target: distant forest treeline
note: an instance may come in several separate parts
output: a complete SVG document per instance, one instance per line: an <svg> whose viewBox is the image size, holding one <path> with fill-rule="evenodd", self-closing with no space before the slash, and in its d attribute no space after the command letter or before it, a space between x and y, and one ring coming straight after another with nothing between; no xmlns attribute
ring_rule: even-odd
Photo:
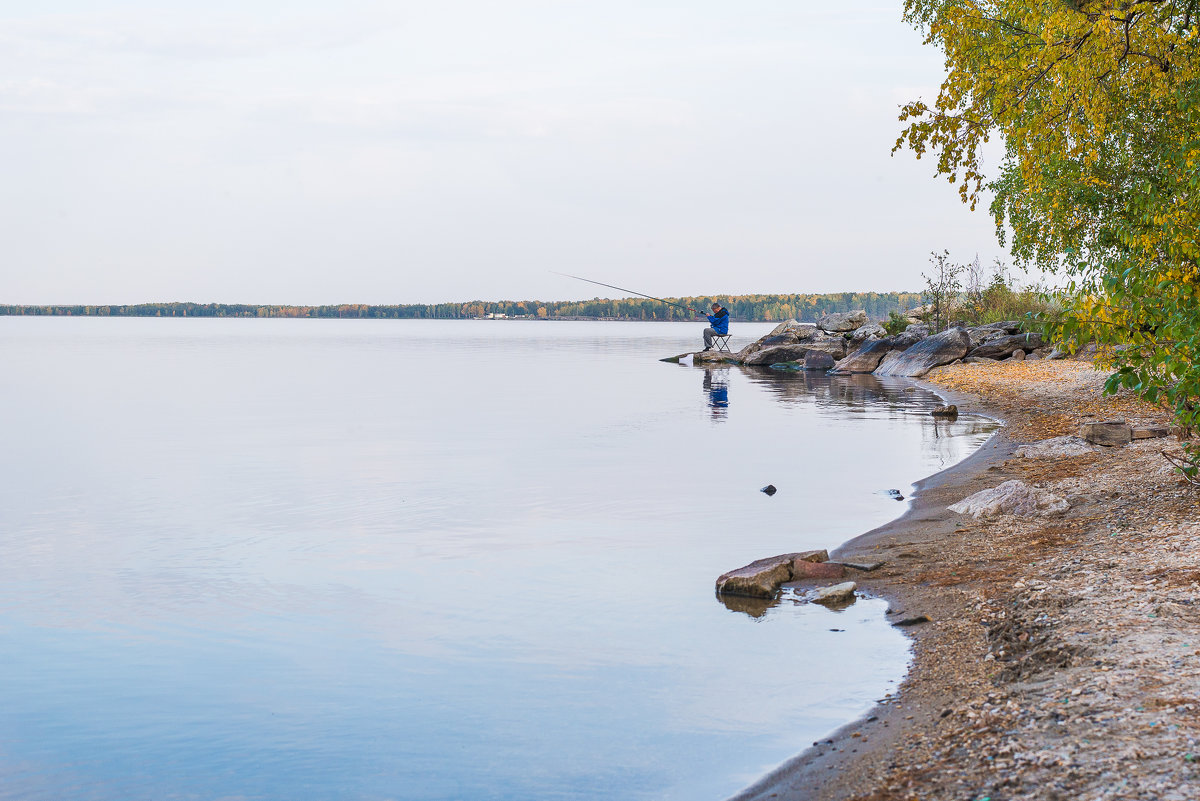
<svg viewBox="0 0 1200 801"><path fill-rule="evenodd" d="M314 306L174 303L153 303L130 305L50 305L42 306L0 305L0 315L30 315L149 317L361 318L368 319L472 319L494 317L548 319L693 320L691 312L659 302L642 298L616 299L596 299L584 301L474 301L461 303L390 305L346 304ZM672 302L706 311L714 300L725 305L733 318L743 321L780 321L790 319L814 321L824 314L862 309L873 319L885 319L890 311L914 307L922 303L921 293L845 293L828 294L756 295L668 298Z"/></svg>

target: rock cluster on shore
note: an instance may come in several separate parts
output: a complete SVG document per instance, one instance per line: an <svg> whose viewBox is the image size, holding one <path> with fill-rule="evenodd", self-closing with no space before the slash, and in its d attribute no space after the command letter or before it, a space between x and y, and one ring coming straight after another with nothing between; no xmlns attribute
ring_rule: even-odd
<svg viewBox="0 0 1200 801"><path fill-rule="evenodd" d="M1200 569L1195 487L1163 456L1179 449L1190 432L1168 429L1166 409L1141 402L1130 393L1104 394L1105 374L1082 362L1017 362L985 367L968 363L935 371L926 379L954 393L957 403L983 404L1008 423L987 452L922 488L914 513L834 552L834 559L887 559L884 569L855 577L867 593L890 600L889 618L898 626L914 621L914 665L899 691L884 698L870 715L814 744L814 749L737 797L739 801L912 801L1087 799L1171 801L1200 798ZM955 514L960 501L985 513ZM1012 505L984 503L1007 496ZM1153 439L1168 432L1180 440Z"/></svg>
<svg viewBox="0 0 1200 801"><path fill-rule="evenodd" d="M881 325L869 321L865 311L825 315L814 324L790 320L775 327L771 332L735 352L705 351L665 359L674 363L691 356L694 364L730 363L786 369L826 371L837 373L872 373L882 376L921 377L936 367L961 361L982 362L1062 357L1066 355L1046 346L1038 333L1019 333L1019 321L1007 321L975 326L957 325L934 335L925 323L913 322L901 333L889 336Z"/></svg>

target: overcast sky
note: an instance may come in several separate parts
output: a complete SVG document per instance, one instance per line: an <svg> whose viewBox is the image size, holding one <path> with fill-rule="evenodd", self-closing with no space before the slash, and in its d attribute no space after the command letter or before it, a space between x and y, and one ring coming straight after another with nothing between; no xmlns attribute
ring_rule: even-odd
<svg viewBox="0 0 1200 801"><path fill-rule="evenodd" d="M968 212L952 187L907 152L890 155L901 101L936 94L942 59L900 20L900 2L837 11L813 0L540 2L536 0L411 2L226 0L199 2L0 2L0 249L0 303L113 303L182 300L266 303L401 303L494 299L571 299L609 293L549 273L558 269L657 295L919 289L930 251L947 248L958 261L1002 255L986 211Z"/></svg>

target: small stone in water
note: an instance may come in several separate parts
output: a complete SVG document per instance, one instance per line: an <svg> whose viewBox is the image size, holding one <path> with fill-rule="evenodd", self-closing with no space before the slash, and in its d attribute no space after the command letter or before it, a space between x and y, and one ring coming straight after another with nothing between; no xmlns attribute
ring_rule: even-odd
<svg viewBox="0 0 1200 801"><path fill-rule="evenodd" d="M769 484L759 490L769 496L773 496L777 491L776 486Z"/></svg>

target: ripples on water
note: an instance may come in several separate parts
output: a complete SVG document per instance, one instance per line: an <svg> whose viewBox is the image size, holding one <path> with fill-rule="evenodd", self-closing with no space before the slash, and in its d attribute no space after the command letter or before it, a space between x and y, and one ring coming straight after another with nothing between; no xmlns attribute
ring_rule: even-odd
<svg viewBox="0 0 1200 801"><path fill-rule="evenodd" d="M901 513L903 506L880 494L951 465L980 444L991 428L978 421L936 422L926 414L937 399L898 380L663 365L657 358L695 348L701 326L680 324L0 318L5 464L0 493L0 694L0 799L267 799L721 799L867 707L900 678L907 656L906 639L882 622L883 602L863 600L841 613L805 604L722 605L711 592L716 574L769 554L838 544ZM770 328L735 327L735 347Z"/></svg>

